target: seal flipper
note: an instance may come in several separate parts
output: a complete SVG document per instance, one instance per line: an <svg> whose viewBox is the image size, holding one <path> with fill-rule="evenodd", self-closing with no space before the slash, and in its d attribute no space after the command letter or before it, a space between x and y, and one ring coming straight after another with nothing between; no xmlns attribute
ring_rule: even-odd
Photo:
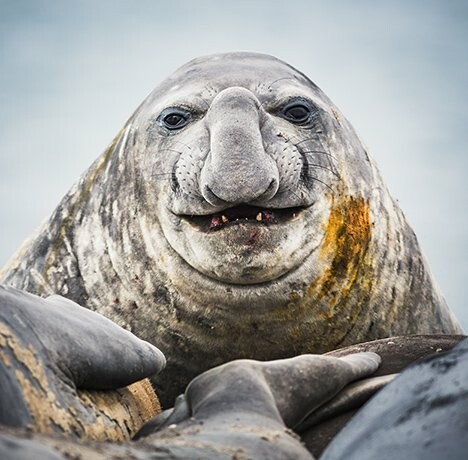
<svg viewBox="0 0 468 460"><path fill-rule="evenodd" d="M162 352L154 346L138 338L101 315L80 306L74 302L58 295L46 298L48 305L60 307L53 310L52 324L47 327L60 327L62 334L48 334L43 340L51 344L54 349L60 350L60 354L57 358L60 369L70 375L77 388L86 389L113 389L125 386L149 376L159 373L165 366L166 361Z"/></svg>
<svg viewBox="0 0 468 460"><path fill-rule="evenodd" d="M161 352L151 345L138 339L108 320L63 298L44 299L12 288L0 286L0 409L0 424L15 427L26 427L40 433L63 433L73 438L80 437L90 439L121 440L129 439L143 424L160 410L157 398L148 380L140 380L157 372L164 366L165 360ZM84 391L83 388L92 389L114 388L117 390L104 392ZM130 387L120 388L132 382L136 382Z"/></svg>

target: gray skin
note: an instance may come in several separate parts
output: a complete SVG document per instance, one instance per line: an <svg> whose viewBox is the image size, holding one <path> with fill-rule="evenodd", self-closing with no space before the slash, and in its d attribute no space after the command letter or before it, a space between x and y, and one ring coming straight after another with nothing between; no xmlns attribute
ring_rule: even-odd
<svg viewBox="0 0 468 460"><path fill-rule="evenodd" d="M3 458L27 458L34 451L36 459L61 458L73 458L78 452L86 458L189 459L272 459L310 460L314 458L289 427L294 425L324 402L333 398L346 384L370 374L379 366L380 358L373 353L359 353L341 358L309 355L269 362L259 362L251 360L238 360L207 371L192 381L185 392L186 417L170 417L166 424L150 431L139 441L123 444L102 443L43 435L31 436L20 430L6 430L0 426L0 453Z"/></svg>
<svg viewBox="0 0 468 460"><path fill-rule="evenodd" d="M399 372L410 362L434 352L436 356L407 370L364 408L327 449L324 458L374 458L382 456L382 446L389 446L383 452L389 458L464 458L466 451L467 369L468 345L466 341L448 353L443 353L462 340L463 336L435 336L399 337L360 344L320 356L304 355L289 359L266 362L239 360L214 368L195 378L178 399L174 408L164 411L139 431L139 441L123 443L95 442L91 432L81 429L95 420L97 407L83 397L82 390L106 389L107 398L120 395L118 387L160 371L164 365L164 358L159 350L99 315L58 296L46 299L0 285L0 455L1 459L114 458L228 459L237 458L274 459L312 459L314 454L318 457L328 442L323 442L327 436L333 437L341 427L335 418L354 410L393 377L387 373ZM310 427L305 446L295 434ZM39 403L40 413L33 407ZM48 418L51 426L43 424Z"/></svg>
<svg viewBox="0 0 468 460"><path fill-rule="evenodd" d="M191 379L207 369L237 358L269 360L309 353L321 353L352 344L396 335L458 333L462 331L435 285L414 234L388 191L375 165L352 128L329 99L302 73L274 57L251 53L232 53L205 57L189 62L157 87L138 108L104 154L84 174L40 230L27 241L0 273L1 282L44 296L55 292L97 311L163 350L169 362L155 384L163 403L171 403ZM182 114L182 124L171 130L166 126L171 113ZM307 115L300 120L291 108L300 105Z"/></svg>

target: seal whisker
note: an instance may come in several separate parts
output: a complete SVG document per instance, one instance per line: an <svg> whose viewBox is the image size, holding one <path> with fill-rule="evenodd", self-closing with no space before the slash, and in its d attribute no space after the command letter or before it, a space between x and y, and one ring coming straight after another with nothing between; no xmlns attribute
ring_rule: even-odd
<svg viewBox="0 0 468 460"><path fill-rule="evenodd" d="M334 161L337 161L335 157L327 151L323 150L303 150L296 146L299 144L295 144L295 146L300 153L303 157L305 161L304 163L305 167L304 171L306 178L308 173L307 170L309 166L322 167L320 168L328 170L331 172L341 181L341 176L337 173L337 169ZM321 165L309 163L309 154L317 154L325 156L328 160L329 168ZM321 145L323 144L319 141Z"/></svg>
<svg viewBox="0 0 468 460"><path fill-rule="evenodd" d="M319 154L325 155L331 158L336 161L337 161L336 157L335 157L331 154L325 151L315 150L302 151L300 150L301 153L306 154L314 153Z"/></svg>
<svg viewBox="0 0 468 460"><path fill-rule="evenodd" d="M300 199L299 195L289 188L285 188L285 189L276 193L275 196L279 196L284 194L288 192L294 196L299 200L301 200L301 197Z"/></svg>
<svg viewBox="0 0 468 460"><path fill-rule="evenodd" d="M286 141L288 141L292 143L296 148L298 148L297 146L305 142L310 141L316 141L320 142L320 140L318 134L319 133L313 133L317 135L316 137L309 136L309 137L305 139L299 140L299 142L295 142L294 139L301 139L297 136L292 136L289 138L284 137Z"/></svg>
<svg viewBox="0 0 468 460"><path fill-rule="evenodd" d="M326 170L330 172L336 177L339 179L341 179L341 177L337 172L332 169L322 165L318 164L312 164L308 163L308 166L311 167L315 167L320 168Z"/></svg>
<svg viewBox="0 0 468 460"><path fill-rule="evenodd" d="M199 96L197 97L206 105L206 109L209 110L210 106L210 105L203 97ZM203 88L206 89L208 88Z"/></svg>
<svg viewBox="0 0 468 460"><path fill-rule="evenodd" d="M303 140L299 142L293 144L296 146L296 147L301 144L309 141L318 141L319 139L318 135L317 137L310 137Z"/></svg>
<svg viewBox="0 0 468 460"><path fill-rule="evenodd" d="M333 192L333 190L331 186L317 178L313 176L308 175L303 181L307 183L308 184L313 184L314 182L318 182L325 186L326 187L331 191Z"/></svg>
<svg viewBox="0 0 468 460"><path fill-rule="evenodd" d="M280 81L287 80L294 80L295 82L295 78L291 77L282 77L273 81L267 88L267 90L270 90L272 86L276 83Z"/></svg>
<svg viewBox="0 0 468 460"><path fill-rule="evenodd" d="M167 176L165 177L175 175L175 173L171 172L167 172L169 173L160 173L152 174L152 177L161 176Z"/></svg>
<svg viewBox="0 0 468 460"><path fill-rule="evenodd" d="M181 154L183 153L178 150L169 148L166 148L158 150L161 152L165 151L169 151L177 153L181 155L183 155Z"/></svg>

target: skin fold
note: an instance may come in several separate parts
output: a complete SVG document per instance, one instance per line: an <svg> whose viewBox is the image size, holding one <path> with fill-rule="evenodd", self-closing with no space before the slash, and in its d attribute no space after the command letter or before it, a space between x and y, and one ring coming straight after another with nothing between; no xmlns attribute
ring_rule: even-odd
<svg viewBox="0 0 468 460"><path fill-rule="evenodd" d="M468 439L466 435L468 430L468 339L465 339L450 351L434 355L411 366L367 404L338 435L325 451L321 459L325 460L354 459L363 460L381 458L390 460L403 458L460 460L467 457Z"/></svg>

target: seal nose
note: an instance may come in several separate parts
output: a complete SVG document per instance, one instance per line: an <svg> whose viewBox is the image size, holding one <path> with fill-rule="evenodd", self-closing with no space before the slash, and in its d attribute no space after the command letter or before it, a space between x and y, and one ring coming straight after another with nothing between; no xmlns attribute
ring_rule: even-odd
<svg viewBox="0 0 468 460"><path fill-rule="evenodd" d="M212 205L248 203L255 201L267 201L276 194L279 184L279 174L275 162L264 150L260 126L261 116L266 116L257 98L248 89L237 87L230 87L221 92L213 101L206 118L210 134L210 152L203 167L200 178L200 186L203 197Z"/></svg>

